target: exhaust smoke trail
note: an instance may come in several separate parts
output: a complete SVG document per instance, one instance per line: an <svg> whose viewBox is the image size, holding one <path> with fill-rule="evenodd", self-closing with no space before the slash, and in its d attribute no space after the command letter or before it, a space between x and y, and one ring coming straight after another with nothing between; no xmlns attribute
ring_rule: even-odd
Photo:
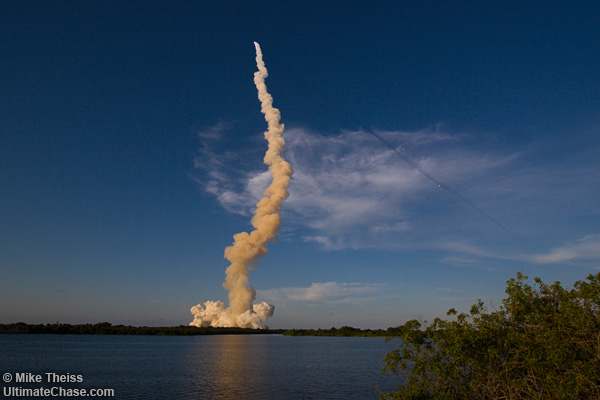
<svg viewBox="0 0 600 400"><path fill-rule="evenodd" d="M223 287L228 290L229 308L221 302L208 301L191 308L194 319L189 325L193 326L263 328L265 320L274 314L274 306L265 302L253 305L256 295L254 288L248 285L250 269L256 269L256 260L267 254L267 242L276 241L281 222L279 213L283 202L289 195L288 188L293 172L291 165L280 155L286 143L282 137L284 125L280 123L280 111L272 106L273 98L268 92L265 82L268 73L263 60L261 48L258 43L254 42L256 50L256 61L258 69L253 76L261 106L261 110L268 124L268 130L263 134L268 142L268 149L264 157L264 163L268 165L272 178L271 184L265 191L262 198L257 204L251 223L255 229L251 233L243 232L234 235L234 244L225 249L224 256L231 264L226 270L226 277Z"/></svg>

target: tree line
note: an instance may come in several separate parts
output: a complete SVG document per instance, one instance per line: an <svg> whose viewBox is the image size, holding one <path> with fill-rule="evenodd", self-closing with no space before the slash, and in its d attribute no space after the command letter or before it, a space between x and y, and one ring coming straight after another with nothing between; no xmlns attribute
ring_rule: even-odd
<svg viewBox="0 0 600 400"><path fill-rule="evenodd" d="M349 337L392 337L399 336L401 332L401 327L391 327L385 330L383 329L361 329L348 326L344 326L340 328L333 327L329 329L297 329L285 330L282 334L289 336L326 336Z"/></svg>
<svg viewBox="0 0 600 400"><path fill-rule="evenodd" d="M73 325L64 323L42 324L28 324L20 322L9 324L0 324L0 333L22 333L45 334L81 334L104 335L153 335L176 336L210 335L219 334L281 334L284 330L270 329L257 329L230 327L225 328L215 327L205 327L201 328L193 326L153 327L144 326L114 325L108 322L92 324L79 324Z"/></svg>
<svg viewBox="0 0 600 400"><path fill-rule="evenodd" d="M346 326L340 328L320 329L256 329L231 327L223 328L207 327L201 328L192 326L154 327L145 326L113 325L108 322L92 324L69 324L56 322L52 324L29 324L21 322L8 324L0 324L0 334L5 333L65 334L119 335L153 335L176 336L206 335L223 334L281 334L289 336L327 336L350 337L380 337L399 336L401 327L382 329L362 329Z"/></svg>

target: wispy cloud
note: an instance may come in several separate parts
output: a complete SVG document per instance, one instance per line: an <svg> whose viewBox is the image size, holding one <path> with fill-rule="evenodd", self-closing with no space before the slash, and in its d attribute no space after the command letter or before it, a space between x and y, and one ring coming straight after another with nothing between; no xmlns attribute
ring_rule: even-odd
<svg viewBox="0 0 600 400"><path fill-rule="evenodd" d="M398 148L398 153L382 145L374 137L363 131L344 131L337 135L326 136L300 129L291 129L286 132L287 149L285 155L295 169L289 197L283 210L288 224L308 230L301 236L306 240L319 243L328 249L382 247L398 247L412 242L425 247L431 247L432 240L450 236L469 225L472 218L464 221L470 210L456 206L461 201L429 180L422 171L462 190L478 185L483 187L491 171L503 168L515 159L515 155L482 154L457 147L460 137L444 133L437 129L408 132L377 131L378 135ZM206 173L204 188L216 197L222 206L230 212L247 214L268 184L268 173L263 169L244 169L244 173L228 170L231 156L227 153L217 156L209 150L218 136L215 132L223 127L219 126L210 129L208 134L198 135L204 140L197 159L207 159L204 163L196 162ZM439 147L450 143L454 146Z"/></svg>
<svg viewBox="0 0 600 400"><path fill-rule="evenodd" d="M303 240L317 243L325 249L368 248L440 250L446 253L441 256L448 264L467 266L485 258L509 260L527 260L539 263L558 262L596 254L594 237L530 257L526 240L538 240L540 235L557 236L576 208L597 216L600 206L591 200L600 196L600 167L588 162L577 165L539 163L531 149L510 152L477 145L471 135L445 133L438 127L412 132L390 131L373 131L397 149L386 147L366 131L345 131L332 135L324 135L303 129L288 129L284 134L287 143L284 155L296 170L283 211L283 235L294 235ZM248 159L249 150L239 144L236 152L220 142L232 139L225 124L219 124L198 135L202 143L195 165L202 174L197 180L229 212L248 215L268 184L269 176L259 157ZM511 237L483 215L488 215L515 234ZM423 172L453 190L447 190L428 179ZM573 179L573 175L586 176L586 181ZM469 203L484 211L479 214ZM257 148L264 150L256 141Z"/></svg>
<svg viewBox="0 0 600 400"><path fill-rule="evenodd" d="M553 249L546 253L531 256L530 260L537 263L544 264L552 264L584 259L588 260L593 259L600 260L600 234L593 234L584 237L572 243Z"/></svg>
<svg viewBox="0 0 600 400"><path fill-rule="evenodd" d="M400 157L397 152L383 146L376 139L362 131L346 131L334 136L324 136L302 130L296 129L288 132L288 149L286 154L296 171L290 197L286 206L294 221L311 229L314 234L305 236L330 248L398 247L399 242L429 242L434 227L440 228L437 232L448 231L451 224L449 207L455 207L457 201L421 173L419 169L449 182L466 185L469 181L482 179L491 170L504 166L513 160L514 156L483 155L463 150L458 154L434 153L419 156L419 151L428 146L434 146L457 139L438 131L404 132L378 132L385 140L394 145L406 156ZM410 157L411 163L403 162ZM409 164L418 165L417 169Z"/></svg>
<svg viewBox="0 0 600 400"><path fill-rule="evenodd" d="M194 159L194 166L196 170L202 172L203 176L199 177L195 175L191 177L202 186L206 192L214 196L223 208L229 212L246 216L250 215L256 203L262 196L263 191L269 185L270 175L266 168L259 170L257 165L253 165L249 169L243 162L247 159L242 155L251 151L242 149L236 151L228 147L235 136L231 134L233 127L230 123L220 122L197 133L200 144Z"/></svg>
<svg viewBox="0 0 600 400"><path fill-rule="evenodd" d="M270 301L281 302L291 301L296 302L319 303L337 303L350 301L354 301L377 292L381 290L381 285L377 284L357 283L323 282L316 282L307 287L288 287L256 291L259 297Z"/></svg>
<svg viewBox="0 0 600 400"><path fill-rule="evenodd" d="M468 254L462 254L458 255L447 255L440 259L440 262L462 268L474 269L479 270L488 271L493 271L497 268L490 267L486 265L485 261L478 257L472 257ZM497 258L495 257L491 257L487 254L484 258Z"/></svg>
<svg viewBox="0 0 600 400"><path fill-rule="evenodd" d="M436 290L439 291L453 293L461 293L461 291L449 288L437 287L436 286Z"/></svg>

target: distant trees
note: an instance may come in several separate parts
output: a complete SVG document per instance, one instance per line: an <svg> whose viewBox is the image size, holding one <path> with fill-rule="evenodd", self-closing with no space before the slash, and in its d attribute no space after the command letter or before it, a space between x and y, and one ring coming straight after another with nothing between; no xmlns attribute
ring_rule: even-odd
<svg viewBox="0 0 600 400"><path fill-rule="evenodd" d="M384 369L403 377L398 391L379 395L383 399L600 399L600 274L589 275L586 281L576 281L572 290L565 290L558 281L548 286L536 277L534 288L526 283L528 277L520 274L508 281L506 291L508 296L497 311L489 312L481 301L471 307L470 312L458 314L453 308L447 313L456 320L448 321L437 318L430 324L411 319L399 328L402 345L386 355Z"/></svg>
<svg viewBox="0 0 600 400"><path fill-rule="evenodd" d="M211 327L201 328L183 325L171 327L150 327L144 326L140 327L121 325L113 325L108 322L93 324L83 324L75 325L59 323L51 324L28 324L21 322L12 324L0 324L0 333L33 333L56 334L82 334L105 335L168 335L166 336L226 334L281 334L283 330L252 329L244 328L215 328Z"/></svg>
<svg viewBox="0 0 600 400"><path fill-rule="evenodd" d="M64 334L123 335L200 335L225 334L283 334L289 336L322 336L365 337L381 337L394 336L398 328L389 328L385 330L362 329L346 326L340 328L320 329L295 329L291 330L275 329L261 329L239 328L235 327L223 328L206 327L202 328L191 326L158 327L114 325L108 322L74 325L57 322L53 324L28 324L21 322L10 324L0 324L0 333L41 333Z"/></svg>
<svg viewBox="0 0 600 400"><path fill-rule="evenodd" d="M296 329L283 331L283 334L289 336L326 336L349 337L383 337L390 336L388 331L380 329L375 330L369 329L361 330L363 329L348 326L344 326L340 328L333 327L329 329Z"/></svg>

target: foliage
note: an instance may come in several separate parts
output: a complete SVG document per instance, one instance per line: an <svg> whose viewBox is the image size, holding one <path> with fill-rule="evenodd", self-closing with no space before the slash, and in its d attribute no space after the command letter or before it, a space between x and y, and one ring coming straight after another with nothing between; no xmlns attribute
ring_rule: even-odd
<svg viewBox="0 0 600 400"><path fill-rule="evenodd" d="M454 320L448 321L437 318L430 324L411 319L401 327L402 345L386 355L384 370L400 375L403 381L396 392L379 395L383 399L600 399L600 274L589 275L586 281L576 281L572 290L565 290L558 281L548 286L536 277L534 288L526 283L528 277L520 273L507 282L506 292L508 296L497 311L489 312L480 299L468 312L459 314L453 309L447 312Z"/></svg>

